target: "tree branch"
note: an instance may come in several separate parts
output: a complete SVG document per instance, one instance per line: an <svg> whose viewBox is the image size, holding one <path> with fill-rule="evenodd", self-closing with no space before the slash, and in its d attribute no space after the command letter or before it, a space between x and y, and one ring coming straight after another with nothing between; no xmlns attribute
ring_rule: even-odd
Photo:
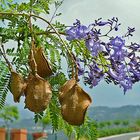
<svg viewBox="0 0 140 140"><path fill-rule="evenodd" d="M0 16L5 15L10 15L21 16L25 16L29 17L29 15L25 13L16 13L4 12L0 12Z"/></svg>
<svg viewBox="0 0 140 140"><path fill-rule="evenodd" d="M39 35L45 35L52 34L56 34L56 32L51 31L53 32L49 32L43 31L45 32L38 32L34 34ZM61 35L64 35L65 37L66 33L64 32L57 32Z"/></svg>

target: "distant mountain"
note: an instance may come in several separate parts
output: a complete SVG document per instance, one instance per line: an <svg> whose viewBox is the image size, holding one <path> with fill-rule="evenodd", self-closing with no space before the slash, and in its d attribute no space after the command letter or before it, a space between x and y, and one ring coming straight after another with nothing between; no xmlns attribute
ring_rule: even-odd
<svg viewBox="0 0 140 140"><path fill-rule="evenodd" d="M102 106L90 107L88 110L88 114L90 117L91 118L95 120L102 121L110 120L123 119L135 119L140 118L140 105L126 105L128 106L116 107L112 107ZM30 111L27 109L23 109L21 110L20 111L20 119L22 120L32 118L34 117L34 113Z"/></svg>
<svg viewBox="0 0 140 140"><path fill-rule="evenodd" d="M88 113L90 117L91 118L98 121L116 120L122 120L126 119L130 120L134 120L138 118L140 118L140 106L138 105L134 106L136 105L126 105L128 106L116 107L108 107L104 106L92 107L89 108Z"/></svg>
<svg viewBox="0 0 140 140"><path fill-rule="evenodd" d="M103 121L120 120L131 120L135 121L136 119L140 118L140 105L135 106L133 105L126 105L128 106L116 107L111 107L101 106L95 107L91 107L88 109L88 113L89 117L93 119L94 120L99 121ZM36 127L35 123L33 119L34 117L34 113L30 112L29 110L23 109L24 110L20 110L20 120L16 121L15 123L11 124L11 127L20 128L20 127L23 128L32 129ZM2 120L0 120L0 124L2 125L3 124Z"/></svg>

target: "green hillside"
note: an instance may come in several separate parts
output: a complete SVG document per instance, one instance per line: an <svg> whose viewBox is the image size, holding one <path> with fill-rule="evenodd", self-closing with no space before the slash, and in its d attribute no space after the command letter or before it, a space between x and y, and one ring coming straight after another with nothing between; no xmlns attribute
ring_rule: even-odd
<svg viewBox="0 0 140 140"><path fill-rule="evenodd" d="M135 106L129 105L125 106L119 107L104 107L106 106L91 107L88 111L88 113L90 117L91 118L98 121L102 121L117 120L125 120L123 119L134 120L140 118L140 106L138 105Z"/></svg>

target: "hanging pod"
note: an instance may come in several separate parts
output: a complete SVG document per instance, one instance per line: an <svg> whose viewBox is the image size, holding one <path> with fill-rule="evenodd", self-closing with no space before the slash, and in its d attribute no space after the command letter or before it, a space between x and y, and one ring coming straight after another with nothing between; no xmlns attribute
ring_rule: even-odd
<svg viewBox="0 0 140 140"><path fill-rule="evenodd" d="M85 114L88 107L91 103L92 101L90 97L78 84L74 78L65 83L61 88L59 92L59 99L61 106L61 113L64 120L66 120L69 124L74 125L81 125L84 121Z"/></svg>
<svg viewBox="0 0 140 140"><path fill-rule="evenodd" d="M52 93L50 85L46 80L42 78L37 74L35 76L30 74L29 78L28 79L27 86L25 92L25 97L26 95L25 102L25 108L28 108L29 110L34 112L37 113L44 111L49 103L51 99L52 95Z"/></svg>
<svg viewBox="0 0 140 140"><path fill-rule="evenodd" d="M11 71L11 76L9 85L10 87L9 89L12 94L13 94L14 102L19 102L20 100L21 95L24 93L24 89L26 88L26 83L23 78L20 74L14 71L12 66L8 59L7 59L5 50L3 45L1 45L2 51L3 51L2 53L3 57L5 60L8 66L10 73ZM1 48L0 50L1 52Z"/></svg>
<svg viewBox="0 0 140 140"><path fill-rule="evenodd" d="M37 67L37 71L38 75L44 78L48 76L52 75L52 70L48 61L46 58L42 47L35 47L35 46L31 49L33 49L33 53L34 57ZM29 58L29 64L32 71L35 69L34 63L33 63L31 58L32 58L30 53Z"/></svg>
<svg viewBox="0 0 140 140"><path fill-rule="evenodd" d="M59 91L59 100L60 104L64 104L63 103L65 99L66 97L67 99L67 95L69 94L67 94L73 87L76 83L76 81L73 77L73 79L69 80L63 85Z"/></svg>
<svg viewBox="0 0 140 140"><path fill-rule="evenodd" d="M22 77L21 75L16 72L12 70L11 73L10 86L10 90L13 95L14 101L15 102L19 102L20 100L21 94L22 96L26 87L26 83Z"/></svg>

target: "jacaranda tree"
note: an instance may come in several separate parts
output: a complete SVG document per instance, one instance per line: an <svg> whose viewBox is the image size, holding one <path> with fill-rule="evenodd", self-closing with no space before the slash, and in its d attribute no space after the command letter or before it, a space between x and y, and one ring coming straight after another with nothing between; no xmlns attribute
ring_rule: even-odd
<svg viewBox="0 0 140 140"><path fill-rule="evenodd" d="M100 18L94 21L88 26L83 25L78 19L70 26L65 25L55 20L55 17L60 16L62 13L57 13L57 9L61 6L62 1L44 0L29 0L31 1L17 3L12 0L2 0L0 7L0 17L1 21L0 34L0 80L0 108L4 107L4 104L9 90L13 95L15 102L19 102L21 94L25 96L25 108L27 108L35 113L35 121L37 122L43 115L43 111L47 109L51 119L53 128L54 130L65 129L66 134L70 136L73 132L77 138L85 136L84 132L85 128L88 130L86 137L90 139L96 139L96 126L94 122L89 123L89 119L84 120L86 111L91 102L91 99L87 93L80 87L79 82L82 82L91 88L97 86L101 80L105 80L108 83L113 83L123 89L124 93L131 89L134 84L140 80L140 58L139 53L140 49L140 45L136 43L132 43L128 44L126 41L129 37L133 36L134 28L129 27L124 35L118 36L120 25L118 18L114 17L105 21ZM49 5L55 4L55 10L53 16L49 19L47 18L50 13ZM5 47L7 42L10 42L15 41L14 45L9 45L9 47ZM39 26L41 20L47 25L43 28ZM106 32L102 31L105 27L109 30ZM114 36L110 35L113 31L117 34ZM72 125L80 125L83 124L83 126L77 127Z"/></svg>

